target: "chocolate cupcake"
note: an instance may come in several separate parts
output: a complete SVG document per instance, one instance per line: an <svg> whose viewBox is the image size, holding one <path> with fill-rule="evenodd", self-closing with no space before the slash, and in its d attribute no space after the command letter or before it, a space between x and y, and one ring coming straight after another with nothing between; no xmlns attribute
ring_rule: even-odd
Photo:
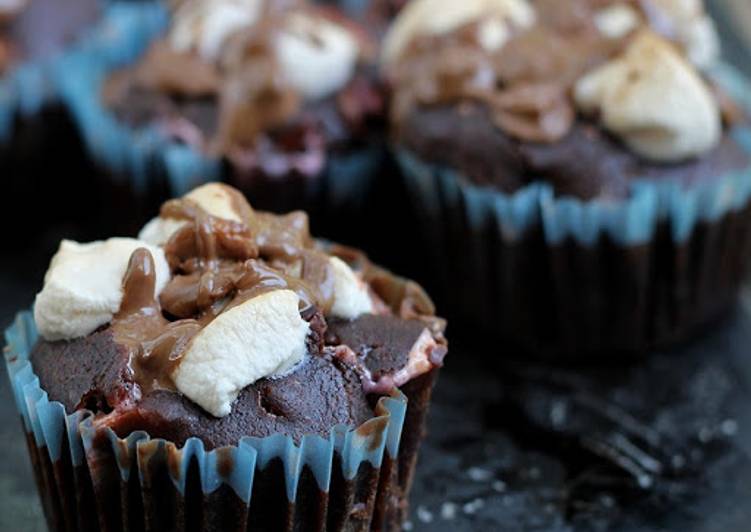
<svg viewBox="0 0 751 532"><path fill-rule="evenodd" d="M392 115L394 141L434 259L443 297L457 316L500 333L524 351L558 357L643 354L650 348L682 341L731 307L748 265L750 238L751 157L749 153L748 98L744 80L717 61L718 43L712 23L698 2L576 0L572 2L510 0L462 2L418 0L408 5L396 20L383 46L383 59L394 87Z"/></svg>
<svg viewBox="0 0 751 532"><path fill-rule="evenodd" d="M105 171L126 175L120 181L134 180L135 196L149 195L161 202L165 193L181 195L204 180L222 180L242 190L259 208L283 212L304 207L322 223L350 214L355 224L384 154L383 129L385 104L375 69L374 47L365 31L334 8L281 0L188 0L172 3L173 9L154 17L155 6L131 5L112 14L113 18L152 18L147 31L134 20L123 37L129 44L111 44L122 56L111 62L100 46L78 61L75 77L89 78L84 82L62 80L92 152ZM144 10L153 12L149 16L137 13Z"/></svg>
<svg viewBox="0 0 751 532"><path fill-rule="evenodd" d="M400 530L433 385L446 351L443 321L435 317L432 303L418 286L374 266L358 251L311 239L304 212L277 215L253 210L237 190L213 183L163 205L160 215L146 225L137 239L117 238L85 244L64 240L50 265L32 315L23 312L7 333L6 359L50 529L178 529L188 524L198 530L258 529L289 530Z"/></svg>

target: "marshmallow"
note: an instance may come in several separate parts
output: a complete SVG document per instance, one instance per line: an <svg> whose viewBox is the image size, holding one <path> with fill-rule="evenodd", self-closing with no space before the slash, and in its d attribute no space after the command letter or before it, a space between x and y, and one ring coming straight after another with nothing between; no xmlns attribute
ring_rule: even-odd
<svg viewBox="0 0 751 532"><path fill-rule="evenodd" d="M721 125L719 108L709 88L694 69L670 43L647 29L634 37L624 54L584 76L576 84L574 94L578 106L585 113L599 112L604 126L618 137L636 153L650 160L661 162L677 162L707 152L719 143L721 132Z"/></svg>
<svg viewBox="0 0 751 532"><path fill-rule="evenodd" d="M165 246L173 234L189 223L185 220L180 220L169 218L155 217L146 224L141 230L138 235L138 239L154 246Z"/></svg>
<svg viewBox="0 0 751 532"><path fill-rule="evenodd" d="M448 34L471 22L480 22L478 38L481 45L491 52L498 50L508 41L512 29L524 29L533 25L536 18L534 10L528 0L413 0L405 6L396 19L384 41L382 58L384 63L388 64L398 60L413 40L420 36Z"/></svg>
<svg viewBox="0 0 751 532"><path fill-rule="evenodd" d="M707 69L716 63L720 56L721 49L719 37L714 22L706 15L687 26L681 33L681 38L683 42L690 60L698 67L702 69Z"/></svg>
<svg viewBox="0 0 751 532"><path fill-rule="evenodd" d="M432 370L434 366L429 354L439 346L430 331L426 328L422 332L413 346L410 351L407 364L395 376L395 383L400 386L419 376Z"/></svg>
<svg viewBox="0 0 751 532"><path fill-rule="evenodd" d="M237 192L225 185L217 183L210 183L194 189L184 197L189 200L193 201L207 213L212 216L240 223L244 221L241 215L235 207L233 200L233 193L237 194Z"/></svg>
<svg viewBox="0 0 751 532"><path fill-rule="evenodd" d="M282 31L277 35L274 50L285 78L307 99L318 99L323 98L343 87L352 77L360 52L358 41L348 29L325 18L301 11L291 11L285 18ZM265 0L185 0L175 11L173 25L168 39L174 49L181 52L196 52L206 61L219 61L223 46L232 35L254 25L261 16Z"/></svg>
<svg viewBox="0 0 751 532"><path fill-rule="evenodd" d="M193 338L172 376L178 390L217 418L230 414L233 402L244 388L260 379L287 372L303 360L306 350L306 339L310 325L299 316L299 297L292 290L275 290L255 297L219 315Z"/></svg>
<svg viewBox="0 0 751 532"><path fill-rule="evenodd" d="M233 201L233 195L234 191L225 185L214 183L209 183L193 190L184 197L192 201L211 216L237 222L243 222L242 216L237 210ZM174 233L186 225L187 221L170 218L156 217L148 222L139 233L138 238L155 246L162 246L166 244Z"/></svg>
<svg viewBox="0 0 751 532"><path fill-rule="evenodd" d="M122 280L126 272L131 255L138 248L147 248L154 258L156 274L156 296L160 293L170 278L170 271L163 251L142 241L126 238L112 238L108 240L83 244L66 240L62 241L58 251L52 260L45 276L43 290L36 296L34 312L35 321L40 334L48 341L68 340L86 336L101 326L110 322L119 309L123 298Z"/></svg>
<svg viewBox="0 0 751 532"><path fill-rule="evenodd" d="M288 82L301 93L303 97L310 100L321 99L333 93L347 84L353 75L360 52L358 41L348 29L324 18L301 12L293 12L286 18L284 30L278 36L275 45L276 54L283 73Z"/></svg>
<svg viewBox="0 0 751 532"><path fill-rule="evenodd" d="M374 306L366 283L343 261L337 257L330 257L330 263L332 268L334 283L334 299L331 311L332 316L350 320L355 319L361 315L374 312Z"/></svg>
<svg viewBox="0 0 751 532"><path fill-rule="evenodd" d="M641 22L638 12L632 7L626 4L618 3L607 7L594 14L594 22L595 26L602 35L611 39L618 39L623 37L638 27Z"/></svg>
<svg viewBox="0 0 751 532"><path fill-rule="evenodd" d="M651 0L649 6L654 11L654 15L669 26L671 35L668 36L676 39L684 47L689 58L695 65L702 69L706 69L716 62L720 54L720 41L714 24L706 12L703 0Z"/></svg>
<svg viewBox="0 0 751 532"><path fill-rule="evenodd" d="M172 47L179 52L196 52L204 59L208 61L215 61L219 58L222 47L229 37L238 31L251 26L257 22L260 17L265 0L183 0L174 12L172 26L168 38Z"/></svg>

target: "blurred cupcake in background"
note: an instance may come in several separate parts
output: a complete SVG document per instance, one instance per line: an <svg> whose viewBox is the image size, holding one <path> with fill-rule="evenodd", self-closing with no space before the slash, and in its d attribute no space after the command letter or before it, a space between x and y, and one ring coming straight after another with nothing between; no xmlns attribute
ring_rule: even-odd
<svg viewBox="0 0 751 532"><path fill-rule="evenodd" d="M202 180L223 180L241 189L259 207L277 211L305 208L320 216L322 223L350 213L353 224L367 196L384 152L382 138L385 103L374 68L375 48L364 31L333 8L279 0L186 0L172 3L170 12L148 32L140 30L142 39L131 41L128 61L109 62L97 49L78 63L81 70L91 72L87 86L77 82L68 92L89 142L105 170L136 176L142 189L155 188L157 202L167 193L182 193Z"/></svg>
<svg viewBox="0 0 751 532"><path fill-rule="evenodd" d="M498 332L526 352L561 357L633 355L685 340L731 307L748 266L751 237L751 163L747 111L751 105L745 80L718 60L718 38L701 2L577 0L573 2L510 0L466 1L414 0L398 16L383 44L382 59L394 92L391 112L393 140L422 225L439 291L449 313Z"/></svg>
<svg viewBox="0 0 751 532"><path fill-rule="evenodd" d="M69 180L51 179L48 172L50 167L58 168L67 164L74 175L82 175L80 163L80 142L75 141L75 131L58 97L51 73L55 59L83 32L96 22L100 14L100 2L96 0L67 0L63 10L60 2L55 0L7 0L0 3L0 171L4 177L7 193L17 197L39 196L37 192L43 189L50 194L38 197L40 216L9 237L19 246L25 248L37 241L47 225L73 222L76 216L62 207L59 198L71 190ZM9 222L7 214L3 221Z"/></svg>
<svg viewBox="0 0 751 532"><path fill-rule="evenodd" d="M6 359L49 527L56 530L120 529L271 530L399 530L406 515L409 490L424 429L432 388L447 351L443 322L420 287L370 264L362 253L311 238L305 212L278 215L254 210L235 188L211 183L166 203L136 238L115 238L84 244L65 240L51 261L32 313L22 313L7 333Z"/></svg>

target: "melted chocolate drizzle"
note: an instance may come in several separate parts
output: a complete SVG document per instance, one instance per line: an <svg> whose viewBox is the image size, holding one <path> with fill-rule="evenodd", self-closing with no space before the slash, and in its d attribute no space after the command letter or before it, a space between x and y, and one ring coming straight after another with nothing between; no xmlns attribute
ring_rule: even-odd
<svg viewBox="0 0 751 532"><path fill-rule="evenodd" d="M143 393L158 389L176 390L171 375L181 359L192 338L202 327L198 321L191 319L170 322L163 317L160 305L155 296L156 276L154 258L146 248L139 248L132 255L123 282L123 300L119 311L113 319L111 326L116 341L130 348L130 367Z"/></svg>
<svg viewBox="0 0 751 532"><path fill-rule="evenodd" d="M511 137L530 142L553 143L562 139L571 131L576 119L575 105L571 96L573 85L584 73L604 63L624 49L630 35L617 39L604 37L595 26L595 14L601 9L615 4L614 0L537 0L535 4L538 20L530 29L513 32L509 41L497 51L490 52L483 48L479 39L481 21L469 23L449 34L421 36L413 40L391 70L394 92L392 115L398 127L414 106L456 104L463 102L477 102L485 105L497 126ZM671 22L662 20L650 0L625 0L653 29L669 39L677 37Z"/></svg>
<svg viewBox="0 0 751 532"><path fill-rule="evenodd" d="M173 276L158 297L154 296L157 283L154 257L146 248L139 248L132 254L123 282L123 302L111 325L116 341L129 349L129 367L143 394L157 389L176 390L171 377L194 337L221 313L268 291L284 289L292 290L299 296L301 316L308 321L323 320L320 330L325 331L325 316L329 311L334 299L334 274L330 260L332 254L354 264L371 287L378 312L395 314L407 319L422 319L440 342L445 323L434 316L434 309L428 297L415 283L399 279L372 265L362 253L339 246L322 246L309 236L307 215L298 212L282 216L254 212L240 193L229 187L223 187L231 199L232 209L241 221L221 219L211 215L190 199L171 200L162 207L161 216L187 221L185 225L170 237L164 251ZM316 346L316 339L309 338L309 346Z"/></svg>
<svg viewBox="0 0 751 532"><path fill-rule="evenodd" d="M217 103L219 119L205 139L205 133L182 120L168 119L165 128L193 141L209 151L240 160L260 144L260 140L268 140L267 133L288 125L302 113L305 101L299 91L293 87L282 71L275 45L281 33L287 29L288 16L293 12L331 21L348 28L359 41L363 55L371 46L365 32L335 12L322 6L312 6L298 0L276 0L272 2L263 2L258 19L252 26L235 31L226 41L217 60L210 61L202 57L195 51L176 51L166 37L154 43L141 61L133 67L119 72L109 78L103 92L103 99L112 107L131 90L160 93L180 99L205 99ZM316 44L320 38L314 34L303 35ZM381 110L380 101L376 106Z"/></svg>

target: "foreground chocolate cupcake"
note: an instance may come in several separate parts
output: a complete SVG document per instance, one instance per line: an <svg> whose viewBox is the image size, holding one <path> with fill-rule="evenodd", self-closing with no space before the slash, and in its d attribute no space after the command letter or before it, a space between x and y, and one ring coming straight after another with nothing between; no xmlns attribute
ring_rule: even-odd
<svg viewBox="0 0 751 532"><path fill-rule="evenodd" d="M42 291L37 295L33 321L24 313L7 333L7 360L50 528L80 529L98 523L104 529L177 529L188 523L200 529L346 530L400 528L433 383L446 351L442 321L434 316L432 304L418 286L370 265L360 252L311 240L304 212L278 216L253 210L238 191L222 185L207 185L168 203L136 239L118 238L86 244L64 241L50 264Z"/></svg>
<svg viewBox="0 0 751 532"><path fill-rule="evenodd" d="M457 315L493 328L527 351L558 356L632 354L685 339L732 305L749 262L751 171L748 122L738 103L748 99L744 80L716 61L718 48L713 26L699 2L577 0L573 2L510 0L463 2L416 0L401 12L384 44L383 58L394 87L393 135L408 182L421 215L443 291Z"/></svg>

